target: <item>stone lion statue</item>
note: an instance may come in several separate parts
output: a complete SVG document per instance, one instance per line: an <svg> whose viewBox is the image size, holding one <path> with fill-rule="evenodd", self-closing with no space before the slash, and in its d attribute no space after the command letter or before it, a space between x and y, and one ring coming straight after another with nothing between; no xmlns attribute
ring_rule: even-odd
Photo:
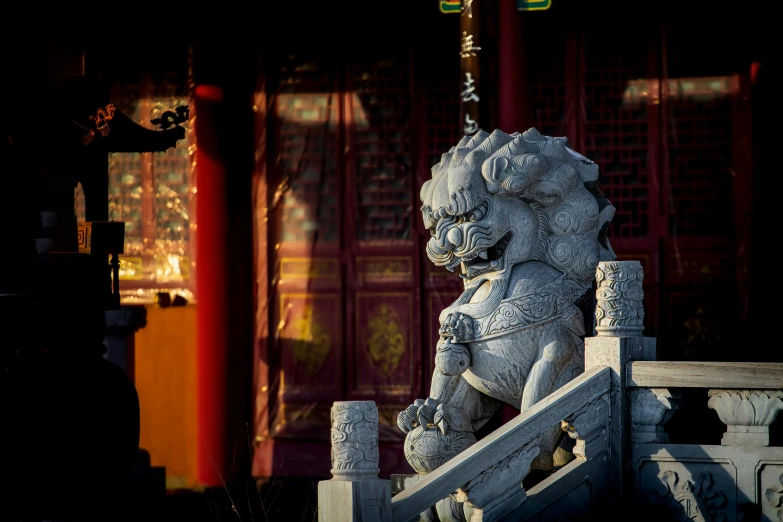
<svg viewBox="0 0 783 522"><path fill-rule="evenodd" d="M499 130L466 136L443 156L420 191L422 219L432 235L426 247L429 260L452 271L458 268L465 287L461 296L441 313L435 365L429 399L419 400L398 415L398 427L407 434L405 450L407 460L418 473L428 473L476 441L474 434L504 401L524 411L583 372L585 323L579 304L590 297L598 262L616 259L605 233L616 211L598 189L598 165L572 150L566 138L543 136L534 128L509 135ZM551 469L560 429L556 425L539 439L540 452L532 468Z"/></svg>

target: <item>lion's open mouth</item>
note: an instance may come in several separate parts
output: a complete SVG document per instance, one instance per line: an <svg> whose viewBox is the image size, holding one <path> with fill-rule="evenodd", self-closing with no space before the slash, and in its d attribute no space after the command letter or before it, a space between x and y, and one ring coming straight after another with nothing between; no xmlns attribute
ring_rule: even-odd
<svg viewBox="0 0 783 522"><path fill-rule="evenodd" d="M460 264L462 272L461 277L472 278L485 273L496 270L502 266L501 258L504 256L505 251L513 236L513 232L509 231L492 246L484 250L478 250L463 257L457 257L446 267L451 271Z"/></svg>

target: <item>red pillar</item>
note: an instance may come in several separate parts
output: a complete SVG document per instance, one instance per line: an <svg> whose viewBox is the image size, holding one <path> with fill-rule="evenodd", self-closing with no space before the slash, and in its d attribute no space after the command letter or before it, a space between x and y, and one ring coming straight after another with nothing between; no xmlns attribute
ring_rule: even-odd
<svg viewBox="0 0 783 522"><path fill-rule="evenodd" d="M210 41L194 45L193 63L196 139L196 182L197 190L196 217L197 379L197 476L201 485L222 487L224 483L242 484L250 475L249 425L251 418L254 329L253 210L254 129L253 96L256 72L256 56L252 42Z"/></svg>
<svg viewBox="0 0 783 522"><path fill-rule="evenodd" d="M196 252L197 278L197 396L198 412L197 416L198 482L212 487L221 483L220 473L227 468L223 459L225 443L223 429L226 423L225 408L227 387L226 378L226 359L223 352L228 333L226 267L226 229L227 225L226 168L219 145L216 124L216 113L224 100L224 89L211 85L198 85L195 90L196 136L197 143L196 162L198 201L196 209L198 247Z"/></svg>
<svg viewBox="0 0 783 522"><path fill-rule="evenodd" d="M516 7L516 0L498 0L498 98L499 128L508 134L516 131L523 132L532 125L532 116L527 85L527 64L522 23L522 16L527 13L520 13Z"/></svg>

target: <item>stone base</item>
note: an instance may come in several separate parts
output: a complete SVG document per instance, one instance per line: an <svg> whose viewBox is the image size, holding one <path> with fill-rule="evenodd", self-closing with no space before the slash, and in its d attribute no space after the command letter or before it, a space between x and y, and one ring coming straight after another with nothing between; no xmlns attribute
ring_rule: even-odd
<svg viewBox="0 0 783 522"><path fill-rule="evenodd" d="M728 446L770 446L770 435L768 426L735 426L729 425L726 432L721 439L721 444Z"/></svg>
<svg viewBox="0 0 783 522"><path fill-rule="evenodd" d="M391 513L391 486L390 481L377 479L362 481L349 481L331 480L318 482L318 522L392 522Z"/></svg>

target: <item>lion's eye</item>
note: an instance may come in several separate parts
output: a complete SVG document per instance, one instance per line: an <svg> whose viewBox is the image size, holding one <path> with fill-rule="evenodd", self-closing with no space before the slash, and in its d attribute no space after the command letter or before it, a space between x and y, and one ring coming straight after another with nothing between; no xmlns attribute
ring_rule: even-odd
<svg viewBox="0 0 783 522"><path fill-rule="evenodd" d="M469 221L473 222L482 220L487 215L488 209L488 204L485 200L477 207L468 213L467 217Z"/></svg>

